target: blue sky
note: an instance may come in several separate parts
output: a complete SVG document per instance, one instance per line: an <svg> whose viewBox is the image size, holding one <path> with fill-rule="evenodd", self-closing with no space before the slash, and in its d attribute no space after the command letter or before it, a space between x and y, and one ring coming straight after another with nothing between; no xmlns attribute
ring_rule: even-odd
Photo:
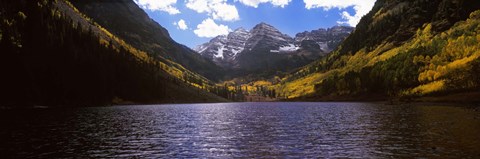
<svg viewBox="0 0 480 159"><path fill-rule="evenodd" d="M145 10L150 17L168 30L172 38L178 42L192 48L208 41L215 36L229 34L227 33L241 27L249 30L259 23L264 22L272 25L281 31L293 37L297 33L322 28L328 28L337 25L347 25L354 26L358 23L359 19L371 9L376 0L134 0L139 6Z"/></svg>

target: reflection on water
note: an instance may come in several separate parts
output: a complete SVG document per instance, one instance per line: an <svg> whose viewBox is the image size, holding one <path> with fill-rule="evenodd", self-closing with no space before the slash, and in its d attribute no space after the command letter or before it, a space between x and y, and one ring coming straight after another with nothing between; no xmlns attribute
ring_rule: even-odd
<svg viewBox="0 0 480 159"><path fill-rule="evenodd" d="M401 105L394 106L363 103L231 103L227 104L200 104L108 107L48 110L34 110L19 112L1 112L0 149L3 158L51 158L66 157L83 158L124 157L131 158L156 157L172 158L251 157L352 157L366 158L407 157L435 157L474 158L480 156L480 112L476 108L427 105L423 106Z"/></svg>

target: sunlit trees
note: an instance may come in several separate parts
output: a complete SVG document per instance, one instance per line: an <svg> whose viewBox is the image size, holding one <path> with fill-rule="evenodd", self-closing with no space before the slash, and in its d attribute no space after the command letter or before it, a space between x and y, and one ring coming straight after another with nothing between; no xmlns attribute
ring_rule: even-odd
<svg viewBox="0 0 480 159"><path fill-rule="evenodd" d="M480 60L480 37L478 33L480 29L480 11L476 11L471 14L470 19L458 22L450 29L443 32L435 32L432 24L427 23L421 28L417 30L413 38L401 45L394 47L387 47L383 50L382 46L389 46L388 44L380 46L375 49L360 50L354 54L339 54L339 52L333 52L331 56L312 64L290 76L285 80L293 82L285 82L286 85L300 81L312 74L312 68L322 68L319 72L325 76L319 76L321 81L315 84L315 93L310 95L323 96L340 96L345 95L350 96L364 94L382 94L388 96L418 96L438 93L442 93L477 90L479 87L479 71L478 64ZM324 62L332 59L333 56L337 60L330 62Z"/></svg>

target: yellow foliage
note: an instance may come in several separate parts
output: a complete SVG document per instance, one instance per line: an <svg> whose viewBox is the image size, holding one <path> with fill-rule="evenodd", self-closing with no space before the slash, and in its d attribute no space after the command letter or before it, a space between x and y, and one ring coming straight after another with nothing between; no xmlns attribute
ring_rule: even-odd
<svg viewBox="0 0 480 159"><path fill-rule="evenodd" d="M92 28L93 32L99 36L99 42L105 46L109 45L113 48L119 52L120 48L127 50L127 52L133 55L136 59L138 61L142 63L155 64L170 75L179 79L182 79L184 76L193 77L200 80L203 85L206 85L206 87L212 87L207 84L213 83L204 77L200 75L190 71L179 64L167 59L160 57L155 57L161 59L155 59L147 54L146 52L139 50L113 34L87 16L79 12L77 8L72 5L69 1L59 1L58 3L66 4L67 6L83 18L90 26L83 26L86 28ZM198 88L203 88L200 84L187 81L185 83ZM60 11L56 10L52 10L52 15L56 14L61 15ZM112 41L111 45L109 41ZM166 62L160 62L164 60Z"/></svg>
<svg viewBox="0 0 480 159"><path fill-rule="evenodd" d="M439 81L435 81L427 84L421 85L410 90L403 92L404 95L425 95L443 90L445 87L445 81L443 80Z"/></svg>
<svg viewBox="0 0 480 159"><path fill-rule="evenodd" d="M394 47L393 44L385 44L378 47L378 48L373 51L369 53L365 60L369 60L366 66L372 66L378 62L385 61L398 54L401 47L393 48Z"/></svg>
<svg viewBox="0 0 480 159"><path fill-rule="evenodd" d="M441 33L433 34L431 24L425 24L422 29L418 29L417 33L412 40L406 42L399 46L387 43L381 44L368 53L364 48L353 54L346 54L339 57L338 52L334 51L327 58L320 60L308 65L295 73L282 79L281 84L276 86L281 92L286 94L289 98L303 96L314 92L314 85L331 76L330 71L319 73L308 74L308 70L316 66L320 66L334 56L336 60L329 67L334 69L341 78L348 71L358 72L365 67L372 66L379 62L384 61L403 53L410 53L413 58L413 64L420 65L424 65L418 71L418 81L424 84L409 90L404 94L427 94L445 89L445 81L449 80L455 71L469 69L471 62L480 58L480 37L479 33L480 25L480 10L472 14L473 19L457 23L453 28ZM388 14L389 11L381 10L374 15L374 21L378 21ZM419 52L423 50L430 52Z"/></svg>
<svg viewBox="0 0 480 159"><path fill-rule="evenodd" d="M414 56L413 63L416 64L421 63L425 63L426 61L425 62L425 57L422 55L417 55L419 56Z"/></svg>
<svg viewBox="0 0 480 159"><path fill-rule="evenodd" d="M83 14L75 7L74 6L69 0L68 0L63 1L74 11L79 14Z"/></svg>
<svg viewBox="0 0 480 159"><path fill-rule="evenodd" d="M253 84L253 86L271 86L272 84L272 83L268 81L261 80L259 81L255 81Z"/></svg>
<svg viewBox="0 0 480 159"><path fill-rule="evenodd" d="M475 20L480 19L480 10L479 10L472 12L470 15L469 21L470 20Z"/></svg>
<svg viewBox="0 0 480 159"><path fill-rule="evenodd" d="M407 48L416 48L430 44L433 36L431 30L432 26L430 23L423 25L423 29L418 29L416 33L415 37L412 41L407 44L409 45L404 45L402 46L407 46Z"/></svg>
<svg viewBox="0 0 480 159"><path fill-rule="evenodd" d="M342 70L346 71L341 73L345 73L351 70L359 71L359 67L360 68L366 64L367 60L365 60L366 55L367 56L364 49L363 49L359 51L354 55L352 56L344 56L346 61L346 66L343 67L346 68Z"/></svg>
<svg viewBox="0 0 480 159"><path fill-rule="evenodd" d="M23 20L24 20L28 17L22 12L20 11L17 13L19 17Z"/></svg>
<svg viewBox="0 0 480 159"><path fill-rule="evenodd" d="M108 46L109 44L109 42L102 38L100 38L99 41L99 43L105 46Z"/></svg>
<svg viewBox="0 0 480 159"><path fill-rule="evenodd" d="M471 21L466 23L464 22L457 24L455 29L451 29L445 33L440 34L438 38L443 38L447 41L445 47L441 51L431 58L428 56L423 60L426 65L422 68L418 78L419 82L430 82L447 78L446 75L450 74L450 72L460 69L467 69L469 63L475 60L480 57L480 47L476 40L480 38L480 37L476 31L474 34L463 34L457 37L447 37L456 29L461 28L465 28L475 22ZM422 61L420 57L418 58L414 58L414 62Z"/></svg>
<svg viewBox="0 0 480 159"><path fill-rule="evenodd" d="M317 73L311 74L307 76L304 78L302 78L286 83L282 85L276 86L277 89L279 93L285 94L288 98L293 98L303 96L314 93L314 85L322 80L332 72L328 72L326 73Z"/></svg>

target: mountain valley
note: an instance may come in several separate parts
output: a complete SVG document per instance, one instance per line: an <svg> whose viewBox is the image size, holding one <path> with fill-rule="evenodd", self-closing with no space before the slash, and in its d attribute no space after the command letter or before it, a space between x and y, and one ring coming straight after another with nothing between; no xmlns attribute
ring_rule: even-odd
<svg viewBox="0 0 480 159"><path fill-rule="evenodd" d="M420 0L407 2L396 0L377 0L372 10L362 18L355 28L343 26L301 32L292 37L266 23L261 23L250 29L239 28L226 35L216 37L194 49L189 48L173 40L167 30L149 17L133 0L121 0L113 2L99 2L91 0L54 1L38 0L31 1L21 0L17 1L1 1L0 47L2 51L1 70L9 75L1 80L2 91L11 92L2 97L2 105L41 105L62 106L105 105L128 103L155 103L292 100L300 101L337 100L393 100L410 101L426 97L435 97L460 93L476 96L480 87L479 74L480 62L479 41L480 19L480 2L469 0L442 0L436 1Z"/></svg>
<svg viewBox="0 0 480 159"><path fill-rule="evenodd" d="M0 0L0 158L261 158L480 158L480 0L227 0Z"/></svg>

